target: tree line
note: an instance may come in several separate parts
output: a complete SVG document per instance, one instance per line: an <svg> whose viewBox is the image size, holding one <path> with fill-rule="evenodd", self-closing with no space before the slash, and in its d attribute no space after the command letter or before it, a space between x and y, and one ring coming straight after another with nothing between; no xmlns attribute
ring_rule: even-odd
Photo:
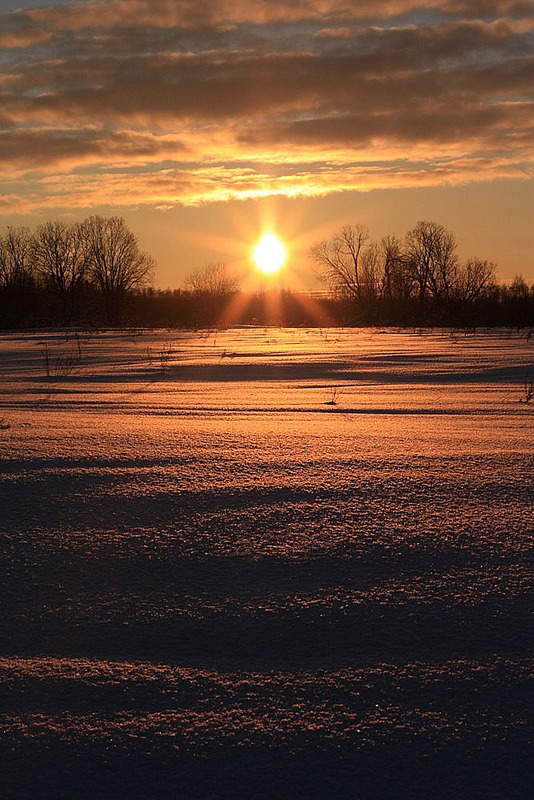
<svg viewBox="0 0 534 800"><path fill-rule="evenodd" d="M462 262L458 257L456 237L443 226L433 221L420 221L403 237L387 236L378 241L370 240L367 227L359 225L345 227L331 239L320 242L312 248L311 254L321 277L338 298L344 298L353 309L355 320L373 324L440 324L499 323L501 317L506 324L511 323L510 312L521 312L517 318L519 325L529 307L532 316L533 287L529 288L519 275L510 287L498 286L496 279L496 265L490 261L472 258ZM509 306L505 314L502 307Z"/></svg>
<svg viewBox="0 0 534 800"><path fill-rule="evenodd" d="M10 227L0 237L0 327L9 328L49 325L134 325L195 327L231 324L319 325L428 325L533 327L534 323L534 290L518 275L510 286L497 283L495 263L477 259L459 260L455 236L438 223L422 220L402 238L390 235L374 242L363 225L345 226L334 236L313 246L309 256L328 291L306 295L293 291L243 293L225 263L209 264L190 273L182 289L170 291L155 290L150 284L155 268L154 260L139 247L139 243L122 218L92 216L81 222L51 221L36 228Z"/></svg>
<svg viewBox="0 0 534 800"><path fill-rule="evenodd" d="M148 283L155 266L152 258L140 249L137 239L126 224L123 218L92 216L80 222L49 221L33 231L26 227L8 227L6 233L0 237L0 307L4 327L10 323L28 324L34 315L41 322L43 317L67 325L80 318L89 316L112 324L118 321L130 294Z"/></svg>

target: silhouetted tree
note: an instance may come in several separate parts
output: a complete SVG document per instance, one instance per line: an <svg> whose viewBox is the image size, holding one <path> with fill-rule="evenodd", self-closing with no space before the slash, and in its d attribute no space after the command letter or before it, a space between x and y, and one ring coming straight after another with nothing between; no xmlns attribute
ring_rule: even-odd
<svg viewBox="0 0 534 800"><path fill-rule="evenodd" d="M522 275L516 275L513 280L508 290L509 297L517 301L526 301L530 294L528 285Z"/></svg>
<svg viewBox="0 0 534 800"><path fill-rule="evenodd" d="M47 286L51 288L58 300L62 321L68 324L72 318L76 299L88 270L90 263L90 250L86 227L79 223L70 224L60 221L52 221L38 227L35 234L33 256L36 270Z"/></svg>
<svg viewBox="0 0 534 800"><path fill-rule="evenodd" d="M404 250L403 242L396 236L387 236L382 238L380 245L383 262L382 303L386 321L395 322L404 322L410 319L412 311L414 288L416 284L414 274Z"/></svg>
<svg viewBox="0 0 534 800"><path fill-rule="evenodd" d="M456 272L458 261L456 254L456 241L454 235L439 224L431 221L421 221L405 235L405 252L417 286L420 307L422 310L427 301L432 298L436 301L442 300L446 302L450 299L456 278Z"/></svg>
<svg viewBox="0 0 534 800"><path fill-rule="evenodd" d="M496 265L492 262L485 260L470 258L458 268L455 289L455 299L460 301L469 303L479 299L489 290L495 285L495 279Z"/></svg>
<svg viewBox="0 0 534 800"><path fill-rule="evenodd" d="M347 317L368 323L419 324L424 322L462 324L475 324L482 319L499 319L498 306L502 304L495 278L495 263L473 258L461 264L457 256L455 236L440 224L430 221L421 221L405 235L403 240L396 236L387 236L376 242L369 240L367 229L360 225L344 227L337 235L314 246L309 253L319 269L319 276L333 289L338 301L352 306ZM528 293L528 287L518 286L513 291L511 287L507 295ZM516 301L521 319L525 319L530 310Z"/></svg>
<svg viewBox="0 0 534 800"><path fill-rule="evenodd" d="M329 240L325 240L312 247L311 256L317 267L319 278L326 283L338 295L351 298L359 303L362 298L363 277L362 272L362 264L363 256L370 244L368 228L361 225L342 227L341 232ZM367 271L372 268L369 263Z"/></svg>
<svg viewBox="0 0 534 800"><path fill-rule="evenodd" d="M210 263L201 268L195 270L186 277L184 284L186 289L193 292L200 293L208 293L215 296L222 296L230 294L238 289L238 280L234 275L230 274L226 264L219 262Z"/></svg>
<svg viewBox="0 0 534 800"><path fill-rule="evenodd" d="M378 242L370 241L367 229L361 225L344 227L337 236L313 246L311 256L318 268L319 278L327 283L339 299L351 300L353 304L352 316L364 321L373 323L385 319L399 321L407 314L414 288L415 278L401 240L395 236L384 237Z"/></svg>
<svg viewBox="0 0 534 800"><path fill-rule="evenodd" d="M33 280L32 267L32 247L33 239L30 229L26 227L13 227L9 226L5 234L0 237L0 287L5 290L20 290L31 284Z"/></svg>
<svg viewBox="0 0 534 800"><path fill-rule="evenodd" d="M31 322L34 316L36 296L35 289L35 280L33 272L31 256L32 250L32 235L29 229L25 227L8 227L6 233L0 237L0 324L7 327L25 325Z"/></svg>
<svg viewBox="0 0 534 800"><path fill-rule="evenodd" d="M503 298L506 311L505 316L506 324L516 327L521 327L532 326L534 322L534 285L530 290L522 275L516 275L513 280L510 286L503 289Z"/></svg>
<svg viewBox="0 0 534 800"><path fill-rule="evenodd" d="M226 324L225 313L230 297L237 291L238 283L236 276L230 273L225 263L215 262L193 271L185 280L185 287L191 293L195 311L195 318L198 325Z"/></svg>
<svg viewBox="0 0 534 800"><path fill-rule="evenodd" d="M154 268L154 261L148 254L140 250L137 239L128 227L124 219L117 217L104 218L99 216L92 216L82 223L89 250L90 258L89 274L99 290L103 300L107 321L112 324L118 321L128 293L146 284Z"/></svg>

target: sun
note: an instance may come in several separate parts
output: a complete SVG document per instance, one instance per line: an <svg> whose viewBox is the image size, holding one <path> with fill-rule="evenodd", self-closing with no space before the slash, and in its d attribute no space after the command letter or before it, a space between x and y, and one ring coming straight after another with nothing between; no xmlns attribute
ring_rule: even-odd
<svg viewBox="0 0 534 800"><path fill-rule="evenodd" d="M262 237L256 247L253 254L254 261L258 269L265 274L272 274L277 272L283 265L286 259L287 254L285 246L275 234L271 233L265 233Z"/></svg>

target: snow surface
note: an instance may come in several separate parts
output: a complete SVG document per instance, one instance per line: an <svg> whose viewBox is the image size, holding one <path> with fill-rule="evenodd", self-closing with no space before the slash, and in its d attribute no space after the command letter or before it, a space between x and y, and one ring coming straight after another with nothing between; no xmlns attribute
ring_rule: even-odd
<svg viewBox="0 0 534 800"><path fill-rule="evenodd" d="M244 328L221 331L104 331L0 333L0 514L4 589L0 623L1 729L5 797L352 798L527 797L529 782L528 696L533 673L529 650L532 522L533 407L524 390L534 380L533 341L520 334Z"/></svg>

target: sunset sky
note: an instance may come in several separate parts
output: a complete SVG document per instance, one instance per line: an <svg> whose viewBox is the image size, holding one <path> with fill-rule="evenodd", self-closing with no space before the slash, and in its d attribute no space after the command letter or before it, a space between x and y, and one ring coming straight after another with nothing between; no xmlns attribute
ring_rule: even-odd
<svg viewBox="0 0 534 800"><path fill-rule="evenodd" d="M433 219L457 233L462 257L477 256L498 262L498 278L509 281L518 271L534 282L534 102L534 2L518 0L408 0L88 0L3 0L0 6L0 225L35 225L54 218L82 219L92 213L123 216L157 263L156 284L163 288L180 286L188 272L211 261L223 261L242 274L253 269L251 251L266 227L277 232L289 249L285 285L313 285L309 248L347 223L365 223L375 239L390 232L402 235L420 219Z"/></svg>

